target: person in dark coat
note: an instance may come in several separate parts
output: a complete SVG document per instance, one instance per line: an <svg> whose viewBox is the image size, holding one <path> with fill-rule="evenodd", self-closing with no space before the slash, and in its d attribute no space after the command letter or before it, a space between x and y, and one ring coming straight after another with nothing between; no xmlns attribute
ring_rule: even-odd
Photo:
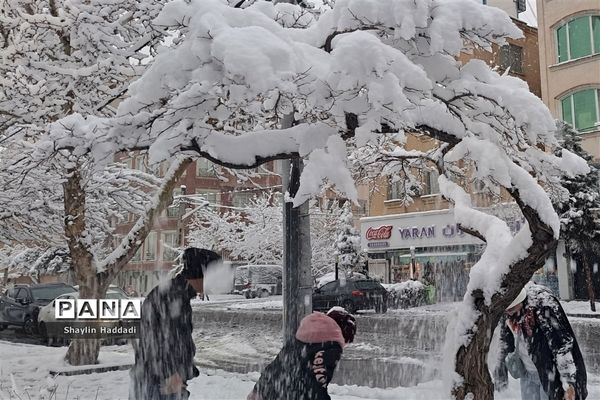
<svg viewBox="0 0 600 400"><path fill-rule="evenodd" d="M252 392L248 395L247 400L331 400L326 387L332 379L337 364L340 359L345 345L353 341L356 330L356 325L354 317L341 307L336 307L327 314L315 312L305 317L301 322L293 341L285 345L274 360L262 371L261 375Z"/></svg>
<svg viewBox="0 0 600 400"><path fill-rule="evenodd" d="M135 353L135 364L130 372L131 380L129 400L184 400L189 398L189 393L186 388L187 381L199 375L199 370L194 366L195 346L192 336L192 311L190 300L203 291L203 282L204 272L209 263L216 261L220 258L216 253L204 249L188 248L183 253L183 269L171 280L162 282L147 295L142 306L139 343Z"/></svg>
<svg viewBox="0 0 600 400"><path fill-rule="evenodd" d="M499 365L496 371L496 384L499 389L505 388L507 383L507 370L516 379L520 379L522 400L584 400L587 396L587 380L585 364L575 336L565 313L556 297L545 287L532 284L524 288L519 295L507 309L501 323L500 343L501 347Z"/></svg>

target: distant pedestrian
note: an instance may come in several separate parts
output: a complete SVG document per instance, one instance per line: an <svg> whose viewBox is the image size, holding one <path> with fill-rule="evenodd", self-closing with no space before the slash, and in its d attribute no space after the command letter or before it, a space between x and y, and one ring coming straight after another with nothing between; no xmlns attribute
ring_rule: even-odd
<svg viewBox="0 0 600 400"><path fill-rule="evenodd" d="M131 380L129 400L184 400L189 398L189 393L186 388L188 380L198 376L198 369L194 366L195 346L192 336L192 310L190 302L197 294L204 292L203 282L204 272L209 264L221 258L215 253L204 249L188 248L183 253L183 270L172 279L161 283L148 294L142 306L139 343L135 353L135 364L130 373Z"/></svg>
<svg viewBox="0 0 600 400"><path fill-rule="evenodd" d="M583 358L573 331L565 313L556 297L545 287L532 284L525 287L505 312L505 316L501 321L501 341L500 363L496 373L496 385L501 388L505 387L507 382L507 369L515 379L520 379L521 393L522 400L582 400L587 397L586 372Z"/></svg>

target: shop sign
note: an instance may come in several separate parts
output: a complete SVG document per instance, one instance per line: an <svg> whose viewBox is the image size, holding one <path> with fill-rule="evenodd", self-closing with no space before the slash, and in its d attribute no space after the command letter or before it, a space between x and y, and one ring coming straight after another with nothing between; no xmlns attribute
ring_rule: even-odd
<svg viewBox="0 0 600 400"><path fill-rule="evenodd" d="M384 225L377 228L371 228L373 227L368 228L365 235L367 240L383 240L390 239L392 233L393 225Z"/></svg>
<svg viewBox="0 0 600 400"><path fill-rule="evenodd" d="M435 238L435 231L436 225L430 225L432 226L420 227L398 228L398 229L403 240L410 239L431 238Z"/></svg>

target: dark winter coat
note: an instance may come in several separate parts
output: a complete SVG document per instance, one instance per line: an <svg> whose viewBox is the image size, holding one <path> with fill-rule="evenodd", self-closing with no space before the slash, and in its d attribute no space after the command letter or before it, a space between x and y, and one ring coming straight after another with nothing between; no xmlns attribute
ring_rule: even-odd
<svg viewBox="0 0 600 400"><path fill-rule="evenodd" d="M196 296L196 292L183 277L178 276L173 279L154 288L145 299L142 307L139 344L135 354L135 365L131 371L132 382L130 394L130 400L154 400L160 398L158 389L168 378L176 373L180 375L184 383L188 380L198 376L199 372L194 365L195 347L192 337L192 309L189 301Z"/></svg>
<svg viewBox="0 0 600 400"><path fill-rule="evenodd" d="M564 394L563 383L570 384L575 388L576 400L584 400L587 396L587 380L585 364L575 336L565 313L556 297L545 287L537 285L529 285L527 289L527 295L522 312L516 323L524 336L527 346L528 353L537 369L542 387L550 400L564 400ZM507 355L515 351L515 338L504 317L501 321L501 339L500 363L496 373L496 384L501 387L505 385L507 380L507 372L505 360Z"/></svg>
<svg viewBox="0 0 600 400"><path fill-rule="evenodd" d="M308 344L295 340L291 344L285 345L275 359L263 371L254 389L255 396L248 396L259 400L331 400L326 388L332 378L335 369L343 351L339 343L331 342Z"/></svg>

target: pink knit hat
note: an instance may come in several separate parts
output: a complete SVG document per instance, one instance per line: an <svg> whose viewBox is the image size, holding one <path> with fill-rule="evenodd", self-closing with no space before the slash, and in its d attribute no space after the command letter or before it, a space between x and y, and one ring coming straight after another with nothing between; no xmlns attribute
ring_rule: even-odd
<svg viewBox="0 0 600 400"><path fill-rule="evenodd" d="M338 342L343 348L345 345L345 341L340 328L334 319L320 312L315 312L301 319L300 325L296 333L296 339L304 343L321 343L331 341Z"/></svg>

